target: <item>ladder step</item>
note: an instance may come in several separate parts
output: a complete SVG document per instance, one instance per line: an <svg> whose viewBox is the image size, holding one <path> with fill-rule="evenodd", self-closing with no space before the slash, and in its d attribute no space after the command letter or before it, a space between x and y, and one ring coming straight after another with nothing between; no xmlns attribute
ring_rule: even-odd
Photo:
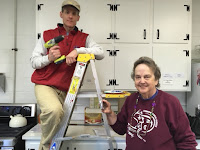
<svg viewBox="0 0 200 150"><path fill-rule="evenodd" d="M90 139L95 140L106 140L106 141L111 139L111 137L106 137L108 136L104 137L92 135L82 134L84 135L81 135L73 137L60 137L55 140L58 141L67 141L75 139L82 139L80 140L85 139L89 140L88 139L92 140Z"/></svg>

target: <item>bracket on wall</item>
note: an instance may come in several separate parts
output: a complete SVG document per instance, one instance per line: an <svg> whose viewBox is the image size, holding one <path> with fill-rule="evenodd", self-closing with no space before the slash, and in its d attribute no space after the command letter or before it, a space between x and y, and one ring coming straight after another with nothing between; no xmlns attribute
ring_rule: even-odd
<svg viewBox="0 0 200 150"><path fill-rule="evenodd" d="M0 87L3 91L4 93L5 91L5 74L4 73L0 73Z"/></svg>

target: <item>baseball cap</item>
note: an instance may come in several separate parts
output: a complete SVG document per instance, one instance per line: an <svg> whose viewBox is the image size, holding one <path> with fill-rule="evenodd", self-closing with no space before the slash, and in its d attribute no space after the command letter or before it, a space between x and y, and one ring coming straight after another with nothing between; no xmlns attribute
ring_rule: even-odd
<svg viewBox="0 0 200 150"><path fill-rule="evenodd" d="M78 9L79 12L80 10L80 5L78 4L79 3L74 0L65 0L64 2L63 0L62 7L68 5L74 6L77 10Z"/></svg>

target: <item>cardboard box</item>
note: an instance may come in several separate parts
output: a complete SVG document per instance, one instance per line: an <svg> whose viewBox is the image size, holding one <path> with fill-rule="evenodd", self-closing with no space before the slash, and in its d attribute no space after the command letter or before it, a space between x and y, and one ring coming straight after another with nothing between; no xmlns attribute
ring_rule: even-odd
<svg viewBox="0 0 200 150"><path fill-rule="evenodd" d="M92 124L101 124L102 122L102 117L101 110L100 109L92 108L87 108L86 106L85 111L85 123Z"/></svg>

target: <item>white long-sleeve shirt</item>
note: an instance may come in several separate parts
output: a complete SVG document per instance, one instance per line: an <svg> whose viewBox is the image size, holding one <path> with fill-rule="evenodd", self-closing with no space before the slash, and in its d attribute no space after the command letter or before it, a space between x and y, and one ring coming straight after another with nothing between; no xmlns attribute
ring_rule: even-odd
<svg viewBox="0 0 200 150"><path fill-rule="evenodd" d="M45 42L42 36L38 41L30 59L32 66L35 69L40 69L50 64L51 63L48 58L47 52L47 48L44 47ZM92 39L90 35L88 35L86 41L85 47L75 48L76 49L78 54L85 53L86 55L86 53L90 54L91 53L95 55L95 58L99 60L104 58L104 53L103 48Z"/></svg>

